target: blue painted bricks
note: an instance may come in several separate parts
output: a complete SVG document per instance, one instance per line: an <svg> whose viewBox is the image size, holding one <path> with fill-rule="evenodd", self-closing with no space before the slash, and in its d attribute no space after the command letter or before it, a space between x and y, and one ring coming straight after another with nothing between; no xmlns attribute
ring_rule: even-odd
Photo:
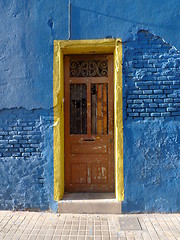
<svg viewBox="0 0 180 240"><path fill-rule="evenodd" d="M0 104L0 209L48 209L57 210L57 203L53 199L53 40L78 39L96 39L109 37L116 38L122 38L123 46L123 109L124 165L124 175L125 199L122 205L123 212L175 212L180 211L180 193L179 189L180 157L180 56L179 48L180 44L179 39L180 35L179 26L179 0L165 1L141 1L137 0L123 1L91 1L91 5L88 0L71 0L71 15L68 13L68 0L34 1L15 1L0 1L0 29L2 33L0 39L0 95L1 99Z"/></svg>
<svg viewBox="0 0 180 240"><path fill-rule="evenodd" d="M43 210L48 209L50 205L53 208L53 162L53 148L52 144L53 128L53 118L52 111L48 110L47 111L37 110L26 110L22 108L20 109L2 110L0 113L0 158L0 181L1 185L0 198L0 209L39 209Z"/></svg>
<svg viewBox="0 0 180 240"><path fill-rule="evenodd" d="M163 119L159 116L153 120L152 116L151 118L144 120L140 120L128 118L129 119L124 121L124 175L125 195L125 199L122 205L122 212L180 212L180 190L179 192L180 180L179 176L180 170L179 158L180 148L179 144L180 130L180 125L179 120L174 120L172 117Z"/></svg>
<svg viewBox="0 0 180 240"><path fill-rule="evenodd" d="M180 53L175 50L160 38L144 30L138 32L134 39L129 39L124 45L123 75L124 123L124 167L125 199L122 205L123 212L176 212L180 211L180 193L179 189L180 183L179 175L180 171L180 146L179 142L180 134L180 65L179 61L180 57Z"/></svg>
<svg viewBox="0 0 180 240"><path fill-rule="evenodd" d="M125 99L124 103L127 109L125 115L129 118L143 117L143 119L151 117L171 117L180 116L180 106L175 103L180 101L180 53L174 50L171 54L172 47L170 46L159 37L155 36L147 31L138 31L135 39L129 39L124 45L124 60L123 64L124 82L126 89L124 99Z"/></svg>

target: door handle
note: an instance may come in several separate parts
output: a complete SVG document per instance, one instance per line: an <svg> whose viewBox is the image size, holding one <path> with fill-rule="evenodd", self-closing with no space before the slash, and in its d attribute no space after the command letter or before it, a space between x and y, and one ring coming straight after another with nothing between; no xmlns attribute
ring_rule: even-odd
<svg viewBox="0 0 180 240"><path fill-rule="evenodd" d="M84 141L89 142L93 142L95 140L93 139L84 139Z"/></svg>

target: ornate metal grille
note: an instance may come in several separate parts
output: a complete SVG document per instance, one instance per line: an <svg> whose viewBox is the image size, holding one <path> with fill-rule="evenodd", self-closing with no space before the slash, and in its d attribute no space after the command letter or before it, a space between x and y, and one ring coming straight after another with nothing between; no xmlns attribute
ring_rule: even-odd
<svg viewBox="0 0 180 240"><path fill-rule="evenodd" d="M72 60L70 63L70 77L108 77L108 60L104 59L106 60L92 60L80 61L76 61Z"/></svg>

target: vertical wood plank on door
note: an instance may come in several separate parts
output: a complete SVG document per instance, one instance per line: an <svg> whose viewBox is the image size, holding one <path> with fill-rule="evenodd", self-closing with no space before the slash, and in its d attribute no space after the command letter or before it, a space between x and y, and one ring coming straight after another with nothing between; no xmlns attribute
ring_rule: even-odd
<svg viewBox="0 0 180 240"><path fill-rule="evenodd" d="M87 82L87 137L90 138L91 136L91 83L89 82Z"/></svg>
<svg viewBox="0 0 180 240"><path fill-rule="evenodd" d="M97 108L97 85L95 84L91 84L91 116L92 114L91 121L92 119L91 126L91 132L92 134L96 134L96 126L97 124L96 122L97 118L96 120L97 116L97 110L96 112Z"/></svg>
<svg viewBox="0 0 180 240"><path fill-rule="evenodd" d="M103 84L103 133L106 134L107 134L107 84Z"/></svg>
<svg viewBox="0 0 180 240"><path fill-rule="evenodd" d="M102 134L102 84L97 84L97 134Z"/></svg>

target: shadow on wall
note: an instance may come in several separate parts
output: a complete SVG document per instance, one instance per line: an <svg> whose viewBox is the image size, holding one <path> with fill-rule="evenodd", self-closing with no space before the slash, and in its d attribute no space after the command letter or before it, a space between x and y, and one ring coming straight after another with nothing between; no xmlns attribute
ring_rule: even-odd
<svg viewBox="0 0 180 240"><path fill-rule="evenodd" d="M80 24L76 25L77 21L78 17L80 18L81 14L81 12L86 14L94 15L95 20L99 15L101 17L102 21L102 22L108 18L113 19L119 21L126 22L138 25L152 26L155 27L158 25L154 23L151 23L143 21L137 21L131 20L127 18L124 18L120 17L110 14L104 13L99 11L93 10L86 8L81 7L73 5L71 5L72 7L72 18L73 26L80 26L78 25ZM163 24L159 24L158 26L162 28L164 28L168 29L172 27L172 24L167 25ZM78 20L79 23L81 21L79 20Z"/></svg>
<svg viewBox="0 0 180 240"><path fill-rule="evenodd" d="M84 1L83 4L84 7L75 5L76 4L71 3L71 28L72 34L71 39L82 39L103 38L107 36L117 37L116 38L120 37L124 40L132 33L136 33L137 29L150 29L154 32L161 33L169 42L173 41L176 46L178 46L177 36L176 34L179 24L178 14L175 14L176 10L175 6L172 7L175 9L174 14L172 14L172 10L168 12L168 3L164 4L164 12L160 3L156 3L155 5L151 2L148 6L143 3L136 1L130 7L127 2L123 2L119 6L118 2L110 3L103 4L99 1L95 3L91 3L90 6L88 1ZM165 17L166 21L162 21ZM126 13L128 8L128 14ZM172 21L172 16L174 18ZM156 11L153 9L156 8Z"/></svg>
<svg viewBox="0 0 180 240"><path fill-rule="evenodd" d="M71 21L70 25L71 29L71 39L81 39L81 25L80 10L79 8L73 5L71 5L71 17L70 21Z"/></svg>

